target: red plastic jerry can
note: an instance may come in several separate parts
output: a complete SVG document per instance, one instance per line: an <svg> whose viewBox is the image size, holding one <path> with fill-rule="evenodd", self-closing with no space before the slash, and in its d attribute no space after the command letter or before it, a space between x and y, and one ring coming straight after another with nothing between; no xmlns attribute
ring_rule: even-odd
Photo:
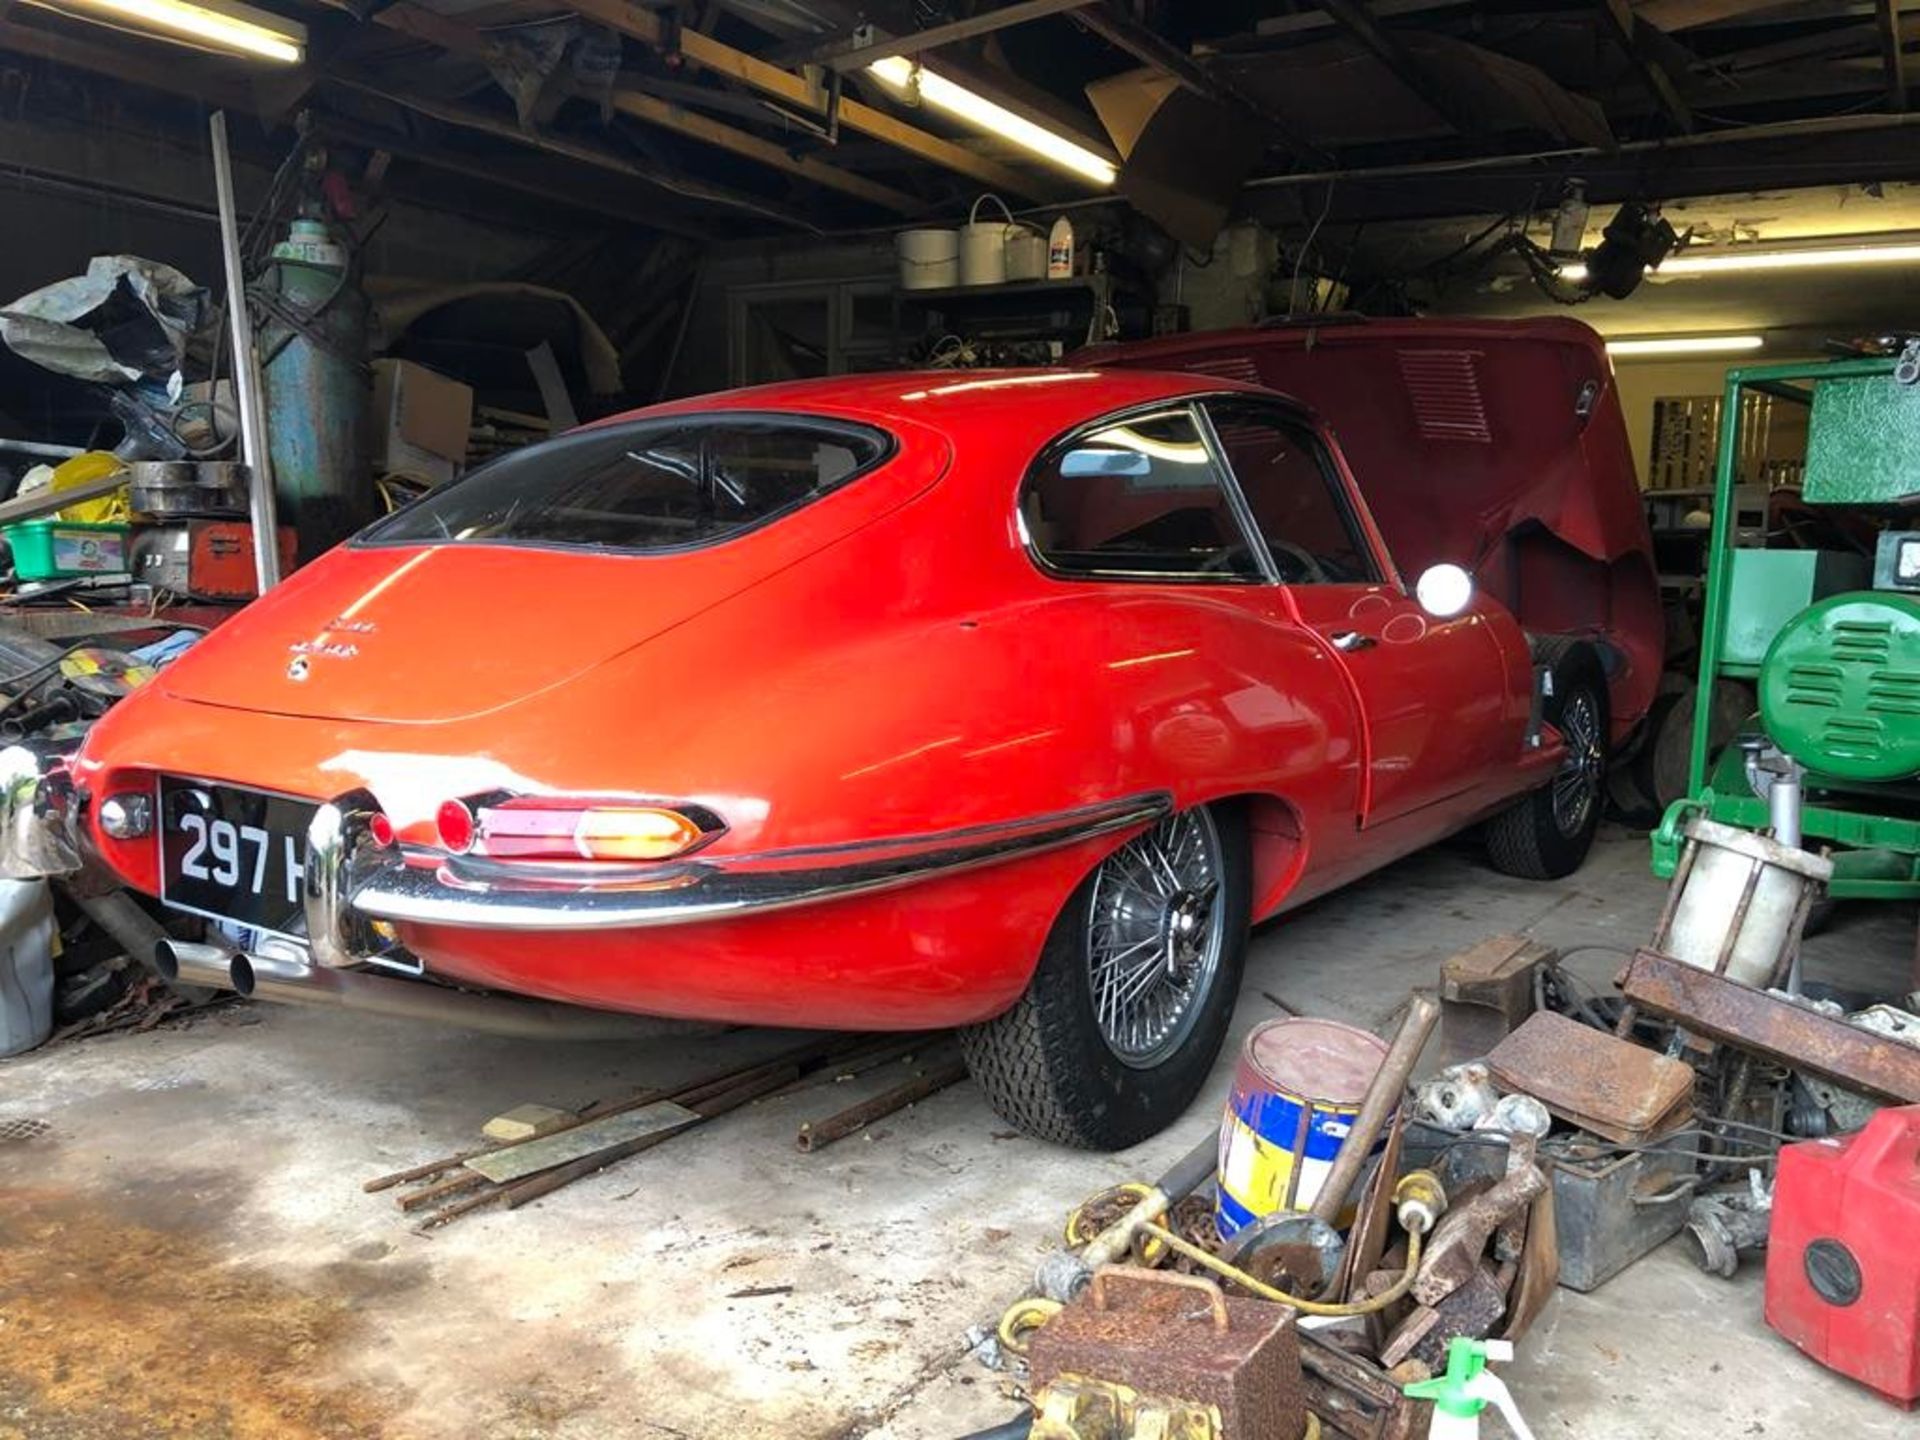
<svg viewBox="0 0 1920 1440"><path fill-rule="evenodd" d="M1908 1409L1920 1399L1920 1105L1881 1110L1863 1130L1851 1136L1795 1144L1781 1150L1766 1266L1765 1319L1774 1330L1825 1366L1857 1380Z"/></svg>

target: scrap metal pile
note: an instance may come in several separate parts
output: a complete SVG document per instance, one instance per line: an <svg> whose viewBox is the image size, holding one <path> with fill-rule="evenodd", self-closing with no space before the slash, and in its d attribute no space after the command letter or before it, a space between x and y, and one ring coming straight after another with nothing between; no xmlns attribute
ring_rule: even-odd
<svg viewBox="0 0 1920 1440"><path fill-rule="evenodd" d="M1854 1012L1791 990L1805 917L1822 881L1820 857L1699 821L1650 945L1623 958L1618 998L1592 995L1549 949L1524 937L1496 936L1443 964L1437 1001L1413 995L1392 1045L1333 1022L1296 1018L1255 1027L1223 1126L1157 1180L1102 1192L1073 1212L1066 1240L976 1353L1009 1373L1033 1412L1004 1431L1045 1440L1291 1440L1322 1435L1381 1440L1441 1432L1464 1435L1484 1404L1514 1409L1485 1362L1511 1354L1558 1284L1588 1292L1679 1234L1702 1271L1727 1277L1769 1240L1766 1321L1804 1352L1910 1408L1920 1396L1920 1266L1910 1247L1920 1208L1920 1017L1885 1002ZM1432 1038L1440 1068L1417 1086L1410 1077ZM1352 1090L1354 1055L1367 1056L1364 1094Z"/></svg>

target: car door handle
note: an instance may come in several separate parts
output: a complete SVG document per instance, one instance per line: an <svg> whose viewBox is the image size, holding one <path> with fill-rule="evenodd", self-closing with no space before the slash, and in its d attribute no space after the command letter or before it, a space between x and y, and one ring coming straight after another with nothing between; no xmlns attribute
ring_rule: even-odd
<svg viewBox="0 0 1920 1440"><path fill-rule="evenodd" d="M1330 642L1336 649L1349 653L1374 647L1378 642L1374 637L1356 631L1348 630L1331 633L1328 637Z"/></svg>

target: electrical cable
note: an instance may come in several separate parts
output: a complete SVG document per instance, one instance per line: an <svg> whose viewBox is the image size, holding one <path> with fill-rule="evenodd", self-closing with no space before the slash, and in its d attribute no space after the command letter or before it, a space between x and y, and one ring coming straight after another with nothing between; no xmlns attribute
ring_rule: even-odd
<svg viewBox="0 0 1920 1440"><path fill-rule="evenodd" d="M1410 1229L1407 1234L1407 1261L1405 1271L1392 1286L1367 1300L1347 1303L1321 1302L1294 1295L1271 1286L1160 1225L1151 1221L1140 1224L1141 1233L1151 1235L1176 1252L1260 1298L1289 1306L1315 1317L1345 1318L1372 1314L1397 1301L1409 1291L1417 1275L1422 1252L1422 1231Z"/></svg>
<svg viewBox="0 0 1920 1440"><path fill-rule="evenodd" d="M1335 182L1328 182L1325 201L1319 215L1303 241L1297 254L1290 282L1287 300L1289 314L1293 313L1298 283L1308 252L1330 212L1335 190Z"/></svg>

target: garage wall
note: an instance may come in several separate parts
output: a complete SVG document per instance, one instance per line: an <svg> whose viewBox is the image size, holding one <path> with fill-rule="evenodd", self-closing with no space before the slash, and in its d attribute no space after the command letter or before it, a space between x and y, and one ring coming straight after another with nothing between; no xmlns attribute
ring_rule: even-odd
<svg viewBox="0 0 1920 1440"><path fill-rule="evenodd" d="M729 292L742 287L884 277L898 273L890 234L881 234L840 241L759 241L713 247L703 263L700 288L668 389L669 396L684 396L727 388L730 382L728 359Z"/></svg>
<svg viewBox="0 0 1920 1440"><path fill-rule="evenodd" d="M1724 388L1726 373L1734 365L1722 360L1654 361L1616 361L1615 372L1636 469L1641 485L1646 486L1649 470L1654 404L1660 398L1719 394ZM1767 353L1761 361L1747 356L1736 362L1743 365L1759 363L1783 363L1810 358L1805 355Z"/></svg>

